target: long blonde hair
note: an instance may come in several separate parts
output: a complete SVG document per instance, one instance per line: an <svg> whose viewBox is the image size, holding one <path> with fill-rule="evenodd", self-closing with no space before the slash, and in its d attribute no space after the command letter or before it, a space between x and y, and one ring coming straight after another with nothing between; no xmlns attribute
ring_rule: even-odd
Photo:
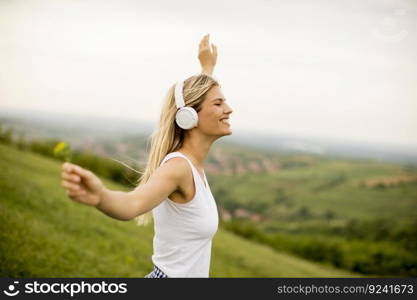
<svg viewBox="0 0 417 300"><path fill-rule="evenodd" d="M139 184L145 184L153 173L159 166L165 156L169 153L177 151L183 144L185 136L185 130L180 128L175 121L175 117L177 110L174 96L175 84L169 90L164 101L158 126L154 131L150 137L150 149L146 167L137 183ZM206 74L200 74L187 78L184 83L183 93L185 105L193 108L199 113L207 92L211 87L219 84L214 78ZM142 215L135 217L138 225L147 225L153 217L151 211Z"/></svg>

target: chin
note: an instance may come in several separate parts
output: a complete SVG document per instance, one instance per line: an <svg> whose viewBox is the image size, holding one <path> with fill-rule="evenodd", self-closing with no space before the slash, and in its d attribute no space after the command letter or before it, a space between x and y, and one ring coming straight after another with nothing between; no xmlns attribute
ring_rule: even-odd
<svg viewBox="0 0 417 300"><path fill-rule="evenodd" d="M216 139L220 139L219 138L227 136L232 135L232 131L230 129L230 131L217 134L216 135Z"/></svg>
<svg viewBox="0 0 417 300"><path fill-rule="evenodd" d="M217 132L213 132L209 135L216 136L218 138L220 138L224 136L227 136L232 135L232 131L230 127L227 128L219 128L219 129L215 131Z"/></svg>
<svg viewBox="0 0 417 300"><path fill-rule="evenodd" d="M232 131L230 130L228 131L221 136L227 136L232 135Z"/></svg>

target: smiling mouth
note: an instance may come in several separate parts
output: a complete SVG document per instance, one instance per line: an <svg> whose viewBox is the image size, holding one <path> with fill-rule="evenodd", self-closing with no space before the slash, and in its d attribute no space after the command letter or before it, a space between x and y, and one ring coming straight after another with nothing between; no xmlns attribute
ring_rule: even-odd
<svg viewBox="0 0 417 300"><path fill-rule="evenodd" d="M229 120L227 119L223 119L218 122L220 122L230 126Z"/></svg>

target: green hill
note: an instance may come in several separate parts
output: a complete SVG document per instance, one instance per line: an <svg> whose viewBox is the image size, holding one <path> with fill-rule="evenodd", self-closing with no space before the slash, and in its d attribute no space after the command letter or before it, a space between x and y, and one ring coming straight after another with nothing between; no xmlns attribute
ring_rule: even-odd
<svg viewBox="0 0 417 300"><path fill-rule="evenodd" d="M90 207L74 202L67 198L60 184L61 163L29 152L20 151L0 143L0 277L142 277L152 270L152 248L153 226L139 227L132 221L126 222L115 220ZM211 277L348 277L357 275L345 271L314 263L283 253L279 253L267 247L250 242L220 228L213 241ZM123 186L104 180L107 186L112 189L127 190Z"/></svg>

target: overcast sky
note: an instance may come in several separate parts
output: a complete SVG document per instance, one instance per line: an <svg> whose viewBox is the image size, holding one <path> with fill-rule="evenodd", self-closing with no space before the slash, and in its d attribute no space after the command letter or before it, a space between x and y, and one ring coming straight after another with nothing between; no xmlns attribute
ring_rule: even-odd
<svg viewBox="0 0 417 300"><path fill-rule="evenodd" d="M48 0L38 1L0 0L0 111L9 108L22 108L53 112L67 112L85 115L113 116L157 123L163 98L169 86L179 79L200 72L197 56L198 43L204 34L209 33L219 50L218 64L214 74L220 81L225 95L234 110L231 119L233 132L246 128L290 134L345 138L351 140L410 145L417 145L417 2L413 0L405 1L334 1L304 1L216 0L207 1L73 0Z"/></svg>

